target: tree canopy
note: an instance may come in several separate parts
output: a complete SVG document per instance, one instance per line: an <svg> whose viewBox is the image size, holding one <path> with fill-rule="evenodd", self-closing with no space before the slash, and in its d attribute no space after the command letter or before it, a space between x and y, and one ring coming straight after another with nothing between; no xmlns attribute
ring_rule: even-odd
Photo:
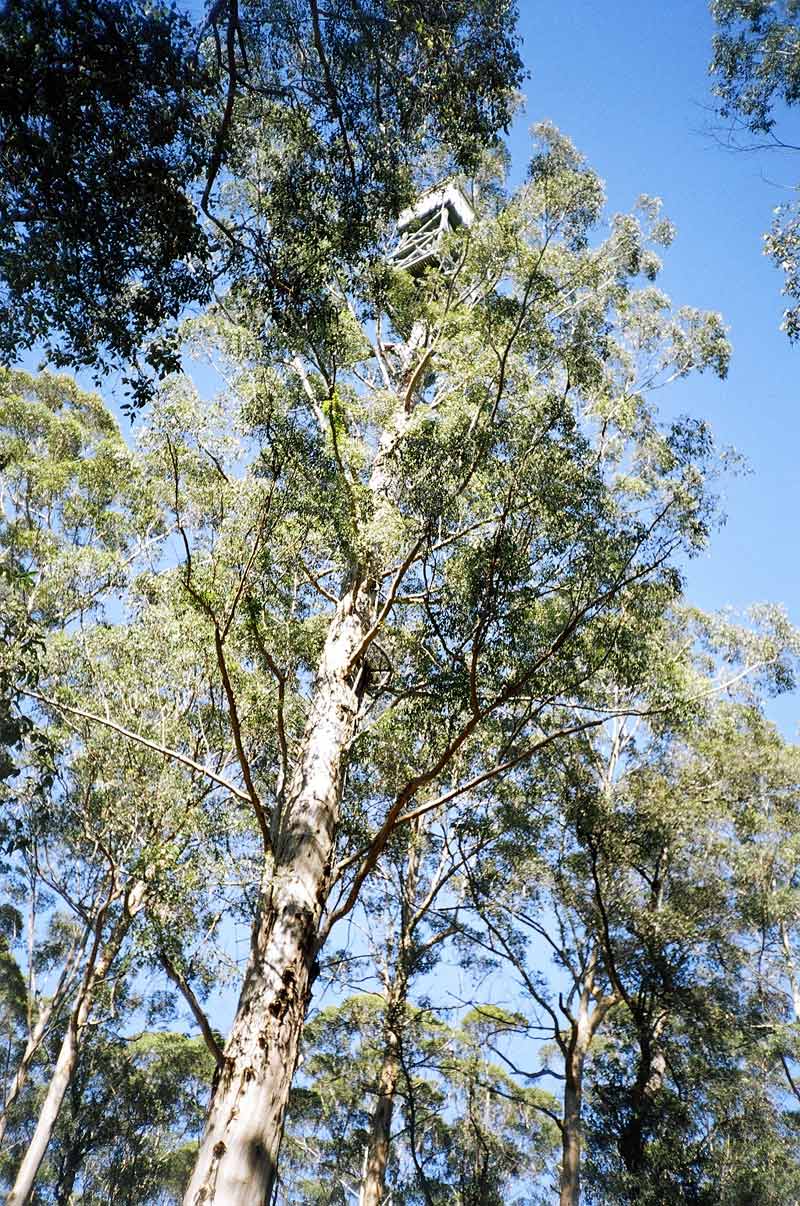
<svg viewBox="0 0 800 1206"><path fill-rule="evenodd" d="M772 147L797 150L791 142L782 141L780 112L797 104L800 99L800 22L794 0L783 0L779 3L751 2L747 0L714 0L710 8L717 24L711 67L722 116L732 122L732 136L735 141L739 130ZM796 203L779 203L771 229L765 236L765 251L785 275L783 294L789 299L784 313L783 328L793 342L800 336L800 272L798 268L798 239L800 227Z"/></svg>
<svg viewBox="0 0 800 1206"><path fill-rule="evenodd" d="M413 195L415 168L427 149L443 147L457 165L469 170L510 118L521 73L511 0L352 3L320 8L315 0L221 0L195 25L172 5L117 0L11 0L0 7L0 145L4 166L0 195L0 350L6 359L42 343L49 359L59 367L123 368L134 405L151 396L152 380L180 367L177 322L190 308L207 304L215 284L249 283L294 330L319 312L329 277L374 249L384 226ZM258 191L237 188L244 167L253 184L253 139L258 143Z"/></svg>

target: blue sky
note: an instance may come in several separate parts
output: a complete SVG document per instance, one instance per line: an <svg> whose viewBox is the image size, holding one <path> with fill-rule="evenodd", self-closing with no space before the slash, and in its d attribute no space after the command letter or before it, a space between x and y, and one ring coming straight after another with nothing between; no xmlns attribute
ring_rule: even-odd
<svg viewBox="0 0 800 1206"><path fill-rule="evenodd" d="M800 566L797 516L800 434L797 380L800 354L779 330L782 312L781 274L762 253L762 235L771 222L773 207L791 198L791 181L800 179L800 153L733 153L718 145L709 131L714 124L709 66L713 24L703 0L589 2L584 0L535 5L525 0L520 3L524 58L532 76L526 83L527 111L512 131L511 146L515 169L520 171L529 152L528 125L547 118L569 135L606 182L610 213L629 209L641 192L659 196L679 235L666 254L661 285L677 302L721 311L728 325L734 353L727 381L700 376L661 394L662 413L688 412L709 419L719 441L746 454L752 473L724 484L725 527L714 539L709 552L688 566L688 591L693 602L710 609L762 601L783 602L796 622L800 622ZM795 730L796 703L787 700L779 709L781 723ZM787 116L784 133L798 121Z"/></svg>

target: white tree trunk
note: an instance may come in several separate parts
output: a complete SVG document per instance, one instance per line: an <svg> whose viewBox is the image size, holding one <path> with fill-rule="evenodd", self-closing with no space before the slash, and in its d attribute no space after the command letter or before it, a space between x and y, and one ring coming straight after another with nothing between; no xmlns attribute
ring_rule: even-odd
<svg viewBox="0 0 800 1206"><path fill-rule="evenodd" d="M52 996L42 1004L35 1023L29 1033L25 1048L15 1073L8 1087L0 1114L0 1147L2 1147L7 1126L9 1112L27 1082L33 1060L57 1009L61 1007L69 993L87 931L84 931L84 938L71 949Z"/></svg>
<svg viewBox="0 0 800 1206"><path fill-rule="evenodd" d="M353 588L341 601L331 623L318 670L301 751L287 796L283 821L276 836L273 860L265 869L260 905L240 999L195 1167L184 1200L185 1206L267 1206L274 1186L284 1115L302 1032L316 953L320 917L329 887L331 864L347 750L357 728L359 668L352 664L367 631L372 605Z"/></svg>
<svg viewBox="0 0 800 1206"><path fill-rule="evenodd" d="M620 999L616 989L598 1000L593 995L598 953L594 948L585 971L575 1018L569 1015L571 1032L565 1055L564 1068L565 1078L561 1129L562 1153L559 1206L579 1206L581 1193L581 1168L583 1129L581 1113L585 1063L595 1037L608 1012Z"/></svg>
<svg viewBox="0 0 800 1206"><path fill-rule="evenodd" d="M56 1063L31 1141L20 1166L6 1206L27 1206L32 1196L35 1180L52 1136L64 1098L73 1076L80 1049L80 1042L90 1016L96 988L106 976L120 948L135 915L144 903L145 884L139 880L127 891L124 908L106 943L101 947L104 924L111 901L100 911L95 926L95 939L82 982L72 1009Z"/></svg>

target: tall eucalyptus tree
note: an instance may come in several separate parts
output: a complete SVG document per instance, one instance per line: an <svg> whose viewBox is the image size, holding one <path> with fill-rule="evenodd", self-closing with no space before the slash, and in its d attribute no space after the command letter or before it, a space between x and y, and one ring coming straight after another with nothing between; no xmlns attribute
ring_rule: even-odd
<svg viewBox="0 0 800 1206"><path fill-rule="evenodd" d="M353 255L347 273L325 281L323 307L292 331L261 289L236 286L196 336L216 340L229 389L215 404L200 404L187 381L176 377L151 415L132 474L147 482L160 541L169 533L171 553L140 554L118 591L142 607L172 606L180 620L163 626L163 672L184 653L209 682L185 715L175 698L175 746L128 723L128 708L143 708L152 734L160 693L146 701L117 683L97 707L75 701L67 676L48 693L30 692L45 708L120 737L214 785L246 808L249 840L260 844L251 951L234 1024L225 1047L187 1202L265 1202L274 1187L283 1117L319 955L331 929L351 912L393 833L526 765L569 735L598 725L598 682L636 683L655 653L650 632L680 587L673 559L702 545L712 516L710 438L703 424L687 420L659 428L648 391L695 369L726 370L727 346L719 318L685 308L675 313L650 282L659 269L654 247L673 233L649 201L640 215L617 218L604 242L591 241L603 208L600 182L566 140L545 128L526 183L508 200L495 184L474 195L477 222L441 245L439 260L416 277L387 265L365 273ZM231 182L230 205L242 194L250 232L270 230L269 154L249 156L250 182ZM361 830L340 823L353 800L360 808Z"/></svg>
<svg viewBox="0 0 800 1206"><path fill-rule="evenodd" d="M245 425L256 439L250 476L262 492L262 509L250 512L250 555L226 597L199 517L181 502L185 474L216 473L197 440L173 418L162 434L162 462L174 478L174 519L183 539L185 588L215 649L223 682L237 641L249 642L250 657L272 681L272 735L226 690L244 776L264 845L263 877L251 956L187 1201L261 1202L274 1184L283 1115L318 954L331 928L351 910L394 829L535 757L537 751L594 721L565 710L601 666L630 680L646 654L646 631L679 586L670 558L704 540L710 511L704 487L710 447L705 426L689 421L660 432L645 396L651 387L698 368L726 369L727 347L718 317L684 309L673 316L663 295L634 278L657 273L658 261L637 218L620 218L606 241L593 247L588 239L603 205L599 182L565 139L547 130L526 184L506 206L487 200L478 220L420 280L390 268L360 279L358 295L331 279L326 320L289 345L254 291L233 290L220 321ZM359 742L367 714L388 743L397 723L413 734L368 800L362 853L339 844L342 799L368 748ZM240 487L221 464L207 514ZM651 205L644 216L658 242L672 236ZM247 765L254 738L274 761Z"/></svg>

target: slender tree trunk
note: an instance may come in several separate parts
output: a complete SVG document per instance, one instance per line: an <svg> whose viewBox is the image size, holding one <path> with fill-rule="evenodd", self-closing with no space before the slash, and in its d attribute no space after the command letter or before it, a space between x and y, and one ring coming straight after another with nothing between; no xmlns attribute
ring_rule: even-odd
<svg viewBox="0 0 800 1206"><path fill-rule="evenodd" d="M20 1166L6 1206L26 1206L30 1202L35 1180L49 1144L78 1059L81 1039L89 1019L97 986L105 977L118 953L134 917L144 904L145 884L139 880L126 893L123 910L106 943L102 946L102 934L108 911L115 897L109 899L99 913L95 925L94 941L82 982L70 1015L55 1066L31 1141Z"/></svg>
<svg viewBox="0 0 800 1206"><path fill-rule="evenodd" d="M565 1079L561 1130L562 1142L562 1156L559 1206L579 1206L581 1190L581 1165L583 1132L581 1114L583 1081L586 1058L596 1035L608 1012L619 1000L618 992L614 991L599 998L594 994L595 978L599 951L594 947L584 971L576 1018L569 1014L571 1032L565 1055L564 1065Z"/></svg>
<svg viewBox="0 0 800 1206"><path fill-rule="evenodd" d="M559 1206L580 1206L580 1182L582 1133L581 1110L585 1048L576 1041L565 1062L565 1078L562 1127L562 1158Z"/></svg>
<svg viewBox="0 0 800 1206"><path fill-rule="evenodd" d="M401 1032L399 1023L403 1005L402 1001L397 1009L391 1006L387 1012L387 1022L384 1035L385 1039L384 1055L379 1080L377 1101L372 1117L363 1178L359 1194L359 1206L378 1206L384 1196L386 1173L390 1153L391 1127L397 1087L400 1074L400 1050Z"/></svg>
<svg viewBox="0 0 800 1206"><path fill-rule="evenodd" d="M53 1009L45 1007L39 1016L35 1025L28 1037L24 1051L14 1076L7 1091L0 1116L0 1148L4 1141L9 1112L26 1083L32 1062L41 1042Z"/></svg>
<svg viewBox="0 0 800 1206"><path fill-rule="evenodd" d="M610 1004L610 998L606 998L596 1005L594 1012L590 1014L591 989L594 979L596 956L595 951L591 958L580 996L577 1015L571 1022L571 1033L564 1063L565 1078L561 1132L562 1140L562 1158L559 1206L580 1206L581 1151L582 1147L582 1123L581 1112L584 1068L586 1056L596 1032Z"/></svg>
<svg viewBox="0 0 800 1206"><path fill-rule="evenodd" d="M401 937L395 976L387 1000L383 1033L384 1049L378 1085L377 1100L373 1111L364 1169L359 1195L359 1206L378 1206L384 1196L387 1169L391 1147L391 1128L397 1088L401 1071L401 1050L408 985L408 971L407 962L411 936L404 930ZM416 882L414 865L414 888Z"/></svg>
<svg viewBox="0 0 800 1206"><path fill-rule="evenodd" d="M401 1054L409 981L412 971L414 927L418 918L416 907L423 834L429 818L420 818L415 827L402 886L400 927L393 979L387 995L383 1033L384 1051L378 1086L378 1095L372 1117L363 1176L359 1194L359 1206L378 1206L384 1196L387 1170L391 1144L391 1127L397 1088L401 1070Z"/></svg>
<svg viewBox="0 0 800 1206"><path fill-rule="evenodd" d="M14 1076L7 1090L0 1115L0 1148L4 1140L9 1112L25 1085L35 1056L56 1010L63 1002L71 984L74 968L79 958L82 942L71 951L52 997L42 1005L35 1023L29 1034L24 1051Z"/></svg>
<svg viewBox="0 0 800 1206"><path fill-rule="evenodd" d="M267 1206L274 1185L286 1103L296 1063L316 956L320 917L329 887L331 862L347 750L356 730L359 701L359 668L351 665L368 629L372 608L368 600L358 607L355 587L341 600L330 626L319 666L301 753L288 793L283 820L275 839L273 858L265 868L259 910L236 1016L228 1041L197 1160L184 1200L185 1206L215 1203L219 1206Z"/></svg>

